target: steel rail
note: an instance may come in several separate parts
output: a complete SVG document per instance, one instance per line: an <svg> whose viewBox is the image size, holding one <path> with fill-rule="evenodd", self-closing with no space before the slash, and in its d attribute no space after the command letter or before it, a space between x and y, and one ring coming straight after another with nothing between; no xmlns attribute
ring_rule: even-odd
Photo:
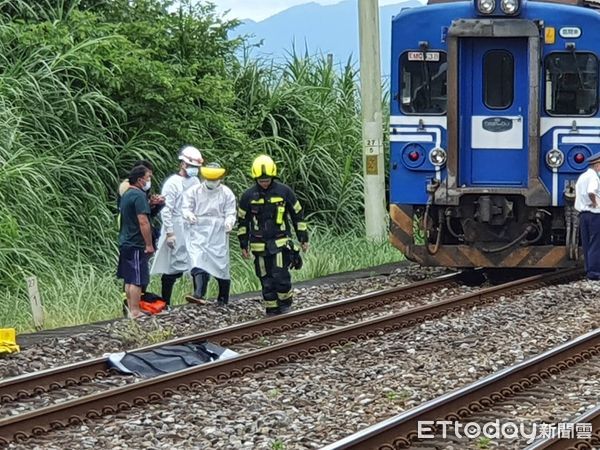
<svg viewBox="0 0 600 450"><path fill-rule="evenodd" d="M332 348L363 340L377 337L383 334L400 330L474 305L490 303L503 294L514 294L531 288L581 275L581 271L576 269L566 269L549 274L539 275L461 295L436 303L330 330L314 335L243 354L233 358L202 365L113 389L93 394L19 415L0 420L0 444L25 439L32 435L39 435L53 429L60 429L71 424L81 424L85 418L92 419L156 401L173 395L178 391L185 391L201 386L203 382L219 382L284 363L293 362Z"/></svg>
<svg viewBox="0 0 600 450"><path fill-rule="evenodd" d="M346 450L397 449L410 447L412 443L418 439L419 422L429 421L430 424L437 420L459 421L486 407L490 406L564 370L600 354L600 328L513 366L499 371L458 390L448 393L386 420L351 435L325 447L320 450ZM425 431L430 432L429 428Z"/></svg>
<svg viewBox="0 0 600 450"><path fill-rule="evenodd" d="M294 311L287 314L264 319L250 321L216 330L195 334L131 350L129 352L145 351L167 345L177 345L195 342L209 341L227 346L305 326L309 323L313 323L337 318L423 295L456 282L462 273L455 273L417 282L403 286L374 292ZM108 375L108 357L100 357L6 379L0 381L0 405L58 389L88 382Z"/></svg>
<svg viewBox="0 0 600 450"><path fill-rule="evenodd" d="M591 450L600 447L600 404L589 411L579 416L570 423L574 425L574 429L577 424L582 424L586 423L592 425L592 427L589 440L579 439L574 438L570 439L561 438L557 436L537 441L530 445L524 450Z"/></svg>

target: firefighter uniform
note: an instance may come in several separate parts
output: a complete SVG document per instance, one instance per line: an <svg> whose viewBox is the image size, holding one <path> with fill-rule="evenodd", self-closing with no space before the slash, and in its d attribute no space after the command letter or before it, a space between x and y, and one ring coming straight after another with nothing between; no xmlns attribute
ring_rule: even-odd
<svg viewBox="0 0 600 450"><path fill-rule="evenodd" d="M289 269L293 255L293 244L291 240L291 232L292 226L300 243L308 243L307 225L303 220L303 210L292 189L286 185L274 179L276 175L276 166L268 156L261 156L254 161L252 173L257 183L242 195L238 209L238 236L242 250L250 250L254 256L255 271L261 282L263 297L267 315L272 315L286 312L291 308L293 294ZM266 178L270 178L270 184L265 188L258 183Z"/></svg>

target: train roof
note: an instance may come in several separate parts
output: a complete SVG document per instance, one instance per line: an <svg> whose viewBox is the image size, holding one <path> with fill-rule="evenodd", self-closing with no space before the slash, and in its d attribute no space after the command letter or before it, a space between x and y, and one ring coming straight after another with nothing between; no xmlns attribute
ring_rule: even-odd
<svg viewBox="0 0 600 450"><path fill-rule="evenodd" d="M533 1L545 3L563 4L564 5L579 6L600 9L600 0L531 0ZM463 0L428 0L428 4L435 4L448 3L460 1L465 1Z"/></svg>

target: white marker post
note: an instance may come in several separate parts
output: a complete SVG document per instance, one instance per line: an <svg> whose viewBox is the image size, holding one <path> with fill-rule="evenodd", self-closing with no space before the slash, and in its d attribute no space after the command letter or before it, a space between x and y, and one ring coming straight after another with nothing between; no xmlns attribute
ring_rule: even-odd
<svg viewBox="0 0 600 450"><path fill-rule="evenodd" d="M385 196L385 185L383 143L380 53L379 16L378 0L359 0L360 68L363 150L364 180L365 197L364 195L366 230L367 237L376 240L384 240L387 234Z"/></svg>
<svg viewBox="0 0 600 450"><path fill-rule="evenodd" d="M29 298L32 311L35 328L39 330L43 329L44 319L44 315L41 297L39 292L38 287L37 277L33 276L26 279L28 291Z"/></svg>

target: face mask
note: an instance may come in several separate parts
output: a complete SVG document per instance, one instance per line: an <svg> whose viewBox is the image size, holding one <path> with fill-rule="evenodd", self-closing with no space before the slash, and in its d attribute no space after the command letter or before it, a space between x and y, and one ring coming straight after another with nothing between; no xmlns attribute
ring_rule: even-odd
<svg viewBox="0 0 600 450"><path fill-rule="evenodd" d="M199 172L199 171L198 167L189 167L185 169L188 176L191 177L197 177Z"/></svg>
<svg viewBox="0 0 600 450"><path fill-rule="evenodd" d="M217 188L220 184L220 180L206 180L205 183L207 188L211 190Z"/></svg>
<svg viewBox="0 0 600 450"><path fill-rule="evenodd" d="M148 191L151 187L151 181L149 180L150 181L146 181L145 184L142 189L145 191Z"/></svg>

